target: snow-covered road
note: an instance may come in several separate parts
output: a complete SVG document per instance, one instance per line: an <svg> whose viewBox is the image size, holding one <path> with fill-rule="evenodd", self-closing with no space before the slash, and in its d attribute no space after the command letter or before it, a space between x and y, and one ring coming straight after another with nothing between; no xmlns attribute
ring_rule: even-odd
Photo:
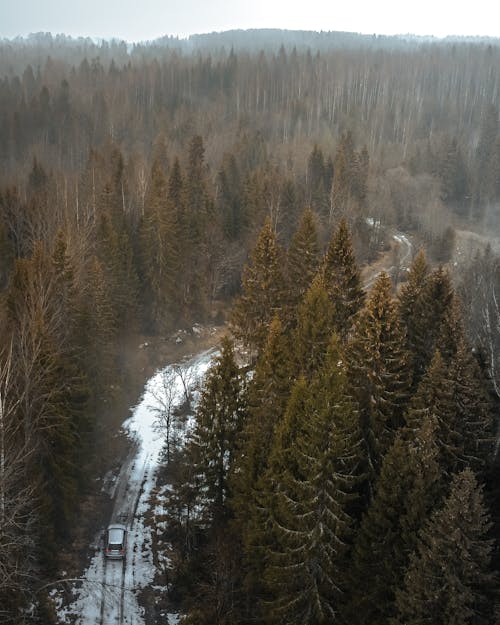
<svg viewBox="0 0 500 625"><path fill-rule="evenodd" d="M83 575L81 584L74 585L73 590L74 601L71 605L59 608L59 617L63 623L85 625L144 625L143 610L139 605L137 597L140 590L152 583L155 575L152 547L152 529L144 521L145 514L149 510L151 493L156 484L157 471L160 464L165 443L164 433L158 427L158 414L165 405L165 379L174 387L170 397L171 407L182 402L185 394L184 383L192 391L204 376L216 351L212 349L199 354L182 365L184 384L174 365L170 365L156 373L147 383L141 400L123 426L131 440L130 452L120 471L115 484L115 502L112 516L109 522L122 522L128 527L128 541L125 561L110 561L105 559L101 550L97 550L88 568ZM177 622L173 615L169 622Z"/></svg>
<svg viewBox="0 0 500 625"><path fill-rule="evenodd" d="M371 288L380 274L384 272L395 278L402 272L406 272L412 260L413 245L406 235L399 233L395 233L392 237L398 246L399 254L397 258L397 265L393 264L389 266L389 262L387 262L387 266L373 274L364 281L364 287L366 291ZM387 260L394 262L394 259L387 255Z"/></svg>

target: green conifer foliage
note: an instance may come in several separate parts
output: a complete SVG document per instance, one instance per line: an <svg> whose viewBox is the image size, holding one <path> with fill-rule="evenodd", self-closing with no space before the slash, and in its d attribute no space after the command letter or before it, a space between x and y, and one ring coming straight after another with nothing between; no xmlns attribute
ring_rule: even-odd
<svg viewBox="0 0 500 625"><path fill-rule="evenodd" d="M239 169L234 155L230 154L225 156L222 166L217 176L217 207L221 217L223 231L226 238L230 240L238 240L247 225L243 209L243 205L241 200L242 188Z"/></svg>
<svg viewBox="0 0 500 625"><path fill-rule="evenodd" d="M149 313L149 323L155 331L164 331L170 329L178 318L182 307L179 289L179 271L180 241L177 214L180 208L174 199L179 193L177 186L177 170L172 171L170 185L159 163L153 163L150 190L146 198L144 214L140 226L140 254L144 293ZM167 186L172 188L172 198L168 195Z"/></svg>
<svg viewBox="0 0 500 625"><path fill-rule="evenodd" d="M422 300L424 291L430 271L430 268L427 262L424 251L420 250L415 257L410 267L407 281L401 288L399 295L399 304L401 320L406 336L406 343L410 356L413 372L413 385L416 386L421 376L417 378L417 370L421 373L421 364L419 361L418 354L421 337L425 335L427 318L421 314L416 314L416 310L422 311Z"/></svg>
<svg viewBox="0 0 500 625"><path fill-rule="evenodd" d="M90 260L85 291L82 295L83 300L80 344L86 344L84 355L84 369L88 377L90 386L94 390L93 394L96 408L109 391L110 387L116 379L117 360L116 337L117 328L115 314L110 291L102 265L96 257Z"/></svg>
<svg viewBox="0 0 500 625"><path fill-rule="evenodd" d="M292 357L289 337L284 333L279 317L275 317L271 324L266 345L257 361L253 377L249 383L246 395L246 412L245 423L238 447L238 454L231 477L233 496L231 505L242 539L244 551L245 571L244 592L250 597L258 595L261 588L263 567L262 546L263 513L261 503L265 492L267 471L269 467L269 459L276 431L283 418L294 380L293 373L295 366ZM248 611L254 615L255 605L248 606Z"/></svg>
<svg viewBox="0 0 500 625"><path fill-rule="evenodd" d="M318 273L306 294L303 301L298 310L297 328L294 333L294 347L298 370L309 380L323 363L334 328L335 310L326 290L322 273Z"/></svg>
<svg viewBox="0 0 500 625"><path fill-rule="evenodd" d="M427 418L413 440L409 441L398 435L383 460L374 498L362 522L356 538L350 576L350 591L347 595L346 608L347 620L352 623L361 623L385 624L390 616L395 614L395 590L399 587L402 573L407 565L409 557L415 546L416 533L426 520L428 512L433 508L441 492L438 450L435 439L436 426L432 418ZM361 580L370 580L366 584Z"/></svg>
<svg viewBox="0 0 500 625"><path fill-rule="evenodd" d="M257 361L252 379L249 383L246 395L246 420L241 439L241 456L238 461L234 478L238 485L240 503L246 506L250 501L255 487L267 468L269 454L276 427L283 416L293 383L293 372L296 365L293 361L288 337L284 332L279 317L275 317L271 324L265 347Z"/></svg>
<svg viewBox="0 0 500 625"><path fill-rule="evenodd" d="M226 504L229 494L229 477L236 452L237 439L242 427L242 381L239 369L235 361L233 345L229 339L225 338L222 343L220 356L216 357L208 373L196 413L196 425L189 444L190 456L195 467L198 479L200 503L208 520L213 523L225 517L228 511Z"/></svg>
<svg viewBox="0 0 500 625"><path fill-rule="evenodd" d="M403 423L403 416L409 396L410 374L407 352L404 345L404 336L400 324L397 306L392 297L392 284L387 274L382 273L376 280L365 306L357 317L352 337L348 346L348 360L350 368L350 379L353 397L358 401L361 415L361 422L367 453L368 468L372 480L378 472L383 456L394 440L394 433Z"/></svg>
<svg viewBox="0 0 500 625"><path fill-rule="evenodd" d="M337 220L344 215L351 199L355 175L354 167L355 155L351 131L349 131L343 134L335 155L334 162L334 172L331 192L330 221Z"/></svg>
<svg viewBox="0 0 500 625"><path fill-rule="evenodd" d="M330 188L325 186L325 166L323 154L319 147L315 145L308 159L307 168L307 201L311 208L321 214L326 214L328 205L328 195Z"/></svg>
<svg viewBox="0 0 500 625"><path fill-rule="evenodd" d="M319 247L317 231L314 215L310 209L306 209L302 215L299 225L292 239L287 255L287 298L289 323L293 326L296 314L296 308L310 287L319 265Z"/></svg>
<svg viewBox="0 0 500 625"><path fill-rule="evenodd" d="M494 612L491 608L491 595L493 580L490 568L493 541L487 537L491 525L480 487L471 469L467 469L453 478L449 495L442 508L434 513L419 534L418 544L404 579L404 585L397 595L398 614L392 623L396 625L414 625L426 623L434 625L468 625L473 623L480 625L496 622Z"/></svg>
<svg viewBox="0 0 500 625"><path fill-rule="evenodd" d="M453 382L454 396L456 407L456 426L459 437L459 447L454 466L456 472L469 465L477 476L483 474L492 457L494 439L492 406L487 391L487 385L479 365L466 341L461 341L453 358L450 365L450 378Z"/></svg>
<svg viewBox="0 0 500 625"><path fill-rule="evenodd" d="M353 317L363 306L365 296L362 289L360 273L356 263L347 221L342 218L331 240L324 258L322 268L324 275L325 286L335 308L335 329L342 338L346 337L351 327Z"/></svg>
<svg viewBox="0 0 500 625"><path fill-rule="evenodd" d="M352 529L352 521L346 510L351 499L357 471L357 459L361 447L357 415L346 394L347 382L345 362L340 350L340 343L335 337L331 342L326 363L311 386L307 387L304 378L299 379L293 390L284 420L275 440L268 479L271 490L267 496L269 519L265 574L269 596L268 610L271 622L311 624L336 621L340 594L344 580L343 569L348 540Z"/></svg>
<svg viewBox="0 0 500 625"><path fill-rule="evenodd" d="M454 301L454 294L449 274L443 268L438 268L424 278L425 266L422 257L416 258L415 265L415 276L413 276L411 285L402 300L401 316L408 331L408 341L412 352L414 384L418 383L433 357L440 338L443 322Z"/></svg>
<svg viewBox="0 0 500 625"><path fill-rule="evenodd" d="M260 233L255 247L252 253L250 263L244 270L242 280L242 294L235 303L231 319L235 335L251 348L261 350L268 334L270 324L275 315L281 313L283 306L283 294L282 251L277 241L269 219L265 223Z"/></svg>
<svg viewBox="0 0 500 625"><path fill-rule="evenodd" d="M412 400L406 418L408 429L416 430L428 414L436 420L438 445L440 450L440 463L444 474L449 476L470 465L475 471L484 471L492 446L492 413L481 372L478 365L466 343L462 341L459 345L457 352L448 365L437 351Z"/></svg>

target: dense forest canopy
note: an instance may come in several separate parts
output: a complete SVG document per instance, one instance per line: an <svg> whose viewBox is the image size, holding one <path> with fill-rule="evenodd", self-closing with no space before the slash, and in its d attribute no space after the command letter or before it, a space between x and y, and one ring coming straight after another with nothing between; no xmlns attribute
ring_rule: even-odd
<svg viewBox="0 0 500 625"><path fill-rule="evenodd" d="M228 338L207 379L191 441L171 455L181 478L172 498L174 538L180 557L175 580L191 623L417 623L438 591L431 582L454 555L450 533L466 536L456 569L460 584L438 602L436 623L495 623L491 536L498 534L498 494L495 490L495 408L500 389L499 264L491 236L500 232L499 40L433 39L266 30L229 32L132 44L40 34L0 43L0 308L2 327L0 374L0 621L54 623L49 605L37 590L58 575L58 549L69 539L81 496L89 486L110 406L119 402L128 383L124 346L130 336L165 335L199 321L229 321L233 336L251 357L243 370L236 363L233 344ZM378 259L397 230L414 239L415 257L400 289L398 272L379 275L367 289L359 269ZM458 244L463 232L472 232L481 245L467 255ZM355 588L382 563L380 576L369 593ZM461 500L467 512L456 526L452 518ZM460 597L462 620L449 620Z"/></svg>

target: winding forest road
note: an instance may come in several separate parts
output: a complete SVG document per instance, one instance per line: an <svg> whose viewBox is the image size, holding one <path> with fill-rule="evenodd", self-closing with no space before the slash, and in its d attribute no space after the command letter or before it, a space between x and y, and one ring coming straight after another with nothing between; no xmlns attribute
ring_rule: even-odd
<svg viewBox="0 0 500 625"><path fill-rule="evenodd" d="M395 254L394 247L389 253L385 254L381 262L377 264L377 268L374 274L372 271L369 275L365 275L363 283L365 289L367 290L371 288L379 275L383 272L388 273L391 277L397 281L400 274L407 271L412 260L413 249L413 245L407 236L400 232L396 232L391 237L398 247Z"/></svg>
<svg viewBox="0 0 500 625"><path fill-rule="evenodd" d="M131 439L130 450L115 481L114 492L114 507L109 523L117 522L122 523L129 529L125 560L109 560L105 558L101 549L97 549L88 568L83 574L81 585L73 587L74 602L58 611L62 622L83 625L144 625L144 611L138 603L138 593L153 582L156 570L152 547L152 528L145 522L145 515L150 508L151 494L156 485L157 471L162 461L162 454L165 443L164 433L158 429L158 415L164 408L165 379L174 380L170 408L182 402L185 393L184 382L193 391L204 376L216 351L213 347L202 352L183 363L184 383L179 375L164 375L178 370L178 365L169 365L159 371L147 382L142 398L122 427ZM167 622L177 622L172 614ZM177 433L182 437L183 431Z"/></svg>

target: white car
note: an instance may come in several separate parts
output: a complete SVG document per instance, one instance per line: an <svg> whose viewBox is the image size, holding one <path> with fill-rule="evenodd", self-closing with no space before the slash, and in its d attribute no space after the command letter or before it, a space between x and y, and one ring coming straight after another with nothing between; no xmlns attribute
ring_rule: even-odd
<svg viewBox="0 0 500 625"><path fill-rule="evenodd" d="M113 559L124 559L126 552L127 530L125 526L121 524L113 524L108 526L105 536L105 543L104 554L106 558Z"/></svg>

